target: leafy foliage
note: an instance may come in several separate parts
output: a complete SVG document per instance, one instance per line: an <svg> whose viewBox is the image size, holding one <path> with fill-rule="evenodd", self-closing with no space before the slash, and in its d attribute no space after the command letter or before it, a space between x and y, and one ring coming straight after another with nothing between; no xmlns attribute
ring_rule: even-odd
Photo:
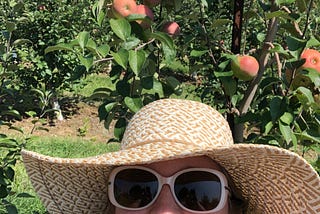
<svg viewBox="0 0 320 214"><path fill-rule="evenodd" d="M114 138L109 141L120 141L122 137L128 121L141 107L155 100L174 96L181 98L186 85L192 85L195 90L190 92L203 102L213 106L226 116L232 130L236 143L241 142L273 145L295 151L308 159L319 172L320 126L320 100L319 95L320 81L319 72L312 69L300 69L305 61L300 57L303 50L309 48L320 50L318 0L308 0L245 1L244 6L240 46L240 54L252 55L259 61L260 69L257 77L250 82L245 82L234 77L230 64L236 55L231 51L234 40L232 36L234 7L227 1L201 0L162 0L161 4L152 9L155 15L154 22L142 15L133 14L125 18L115 18L111 13L112 1L101 0L61 1L6 1L0 3L3 9L0 14L1 23L0 52L0 106L1 118L18 118L27 111L33 110L28 114L42 116L51 111L50 104L57 96L59 90L72 89L71 85L92 72L104 72L108 73L113 85L107 88L98 88L90 98L104 100L98 110L100 119L107 129L114 127ZM14 175L12 170L22 144L1 134L0 148L9 148L9 152L1 159L0 178L2 203L14 213L14 208L5 199L10 192L10 184ZM168 21L175 21L181 26L181 35L172 37L162 32L162 24ZM151 24L151 28L142 28L136 21L141 19Z"/></svg>

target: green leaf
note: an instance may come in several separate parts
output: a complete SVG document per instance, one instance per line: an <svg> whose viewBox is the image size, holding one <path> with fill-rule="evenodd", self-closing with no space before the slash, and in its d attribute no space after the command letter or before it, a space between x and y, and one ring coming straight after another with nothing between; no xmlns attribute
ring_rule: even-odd
<svg viewBox="0 0 320 214"><path fill-rule="evenodd" d="M280 17L287 16L287 13L285 11L279 10L277 11L266 13L266 18L269 19L276 17Z"/></svg>
<svg viewBox="0 0 320 214"><path fill-rule="evenodd" d="M232 77L233 76L233 72L232 71L224 72L220 72L214 71L214 75L218 78L225 77Z"/></svg>
<svg viewBox="0 0 320 214"><path fill-rule="evenodd" d="M314 99L311 91L310 90L310 89L300 86L301 87L299 87L295 90L295 94L299 100L301 102L299 103L305 104L309 104L314 102Z"/></svg>
<svg viewBox="0 0 320 214"><path fill-rule="evenodd" d="M122 139L122 135L123 136L127 123L126 125L126 120L124 118L120 118L116 123L114 129L114 134L115 138L120 139Z"/></svg>
<svg viewBox="0 0 320 214"><path fill-rule="evenodd" d="M128 37L126 41L123 43L121 47L127 50L130 50L138 46L140 42L140 40L138 38L131 36L129 37Z"/></svg>
<svg viewBox="0 0 320 214"><path fill-rule="evenodd" d="M154 38L158 40L163 44L167 46L171 49L174 49L174 44L172 38L167 34L163 32L156 32L148 34L149 39L150 38Z"/></svg>
<svg viewBox="0 0 320 214"><path fill-rule="evenodd" d="M224 90L225 94L231 97L236 93L237 89L237 81L233 78L230 76L228 77L222 77L218 78L221 80L223 87L224 85ZM225 73L229 73L227 72L222 72Z"/></svg>
<svg viewBox="0 0 320 214"><path fill-rule="evenodd" d="M20 45L28 43L32 44L32 41L28 39L19 39L15 40L12 44L14 46Z"/></svg>
<svg viewBox="0 0 320 214"><path fill-rule="evenodd" d="M85 31L81 32L80 32L78 36L78 41L81 48L84 49L84 48L87 44L89 40L90 35L89 32Z"/></svg>
<svg viewBox="0 0 320 214"><path fill-rule="evenodd" d="M138 20L142 20L144 24L145 23L149 25L151 25L153 22L150 18L149 16L142 14L131 14L125 18L130 22Z"/></svg>
<svg viewBox="0 0 320 214"><path fill-rule="evenodd" d="M0 115L4 116L2 115L7 115L15 117L15 118L20 120L22 119L20 113L16 110L2 110L0 113Z"/></svg>
<svg viewBox="0 0 320 214"><path fill-rule="evenodd" d="M97 51L102 57L106 57L108 54L110 50L110 46L106 44L104 45L100 45L102 46L97 47Z"/></svg>
<svg viewBox="0 0 320 214"><path fill-rule="evenodd" d="M285 109L282 108L282 104L283 100L278 96L275 97L274 96L270 102L270 112L273 123L274 122L283 114Z"/></svg>
<svg viewBox="0 0 320 214"><path fill-rule="evenodd" d="M167 34L163 32L157 32L153 33L149 33L148 36L150 38L154 38L160 41L162 45L163 55L164 53L165 59L167 64L172 63L170 62L174 61L176 54L176 50L174 46L173 39Z"/></svg>
<svg viewBox="0 0 320 214"><path fill-rule="evenodd" d="M106 104L104 107L105 111L109 114L114 107L115 106L117 105L117 102L113 102Z"/></svg>
<svg viewBox="0 0 320 214"><path fill-rule="evenodd" d="M181 84L175 77L171 76L167 76L169 77L166 77L165 81L166 83L169 87L175 94L179 96L180 94L181 96L182 90Z"/></svg>
<svg viewBox="0 0 320 214"><path fill-rule="evenodd" d="M8 204L5 206L8 214L18 214L18 210L15 205L10 203L11 204Z"/></svg>
<svg viewBox="0 0 320 214"><path fill-rule="evenodd" d="M279 127L281 134L285 140L288 144L291 142L294 137L293 137L294 135L290 127L290 126L287 125L280 122L279 125Z"/></svg>
<svg viewBox="0 0 320 214"><path fill-rule="evenodd" d="M122 18L120 19L111 19L110 21L110 25L113 31L118 37L124 41L126 41L129 36L130 36L131 32L131 28L130 24L126 19Z"/></svg>
<svg viewBox="0 0 320 214"><path fill-rule="evenodd" d="M146 55L144 51L143 50L133 51L135 50L130 50L129 53L129 64L131 68L137 77L138 76L139 76L140 71L141 71L144 64L146 60Z"/></svg>
<svg viewBox="0 0 320 214"><path fill-rule="evenodd" d="M211 27L214 28L215 28L227 25L228 24L233 22L229 19L216 19L212 21Z"/></svg>
<svg viewBox="0 0 320 214"><path fill-rule="evenodd" d="M128 59L129 57L129 53L128 51L124 49L120 49L119 51L115 53L116 52L112 52L112 54L111 54L114 58L114 59L120 66L126 70L127 70Z"/></svg>
<svg viewBox="0 0 320 214"><path fill-rule="evenodd" d="M273 127L273 123L274 122L270 121L265 125L264 130L265 128L264 133L264 134L268 134L272 128Z"/></svg>
<svg viewBox="0 0 320 214"><path fill-rule="evenodd" d="M85 57L81 55L78 56L78 57L81 63L81 64L85 66L87 71L90 71L88 70L92 67L93 63L93 57L91 56L90 55Z"/></svg>
<svg viewBox="0 0 320 214"><path fill-rule="evenodd" d="M143 78L144 81L144 79L148 80L148 82L142 83L144 88L143 87L142 93L145 94L158 94L161 99L164 95L162 83L158 81L158 80L153 77L152 79L150 78Z"/></svg>
<svg viewBox="0 0 320 214"><path fill-rule="evenodd" d="M7 178L11 181L13 181L15 173L15 172L12 167L7 167L5 170L5 174Z"/></svg>
<svg viewBox="0 0 320 214"><path fill-rule="evenodd" d="M109 130L111 123L115 118L115 112L111 112L111 114L110 112L104 120L104 127L108 130Z"/></svg>
<svg viewBox="0 0 320 214"><path fill-rule="evenodd" d="M116 90L121 96L126 97L126 96L130 96L131 92L130 94L131 91L131 87L130 83L126 82L128 81L124 79L119 81L116 84Z"/></svg>
<svg viewBox="0 0 320 214"><path fill-rule="evenodd" d="M173 48L173 49L168 46L166 45L168 44L163 43L162 46L163 53L165 58L165 62L166 64L170 64L175 60L176 52L175 48Z"/></svg>
<svg viewBox="0 0 320 214"><path fill-rule="evenodd" d="M291 113L287 112L285 112L280 118L281 122L282 122L287 125L290 125L293 121L293 115Z"/></svg>
<svg viewBox="0 0 320 214"><path fill-rule="evenodd" d="M19 193L15 196L17 197L24 198L34 198L36 197L28 193L22 192L24 193Z"/></svg>
<svg viewBox="0 0 320 214"><path fill-rule="evenodd" d="M311 36L311 38L307 41L306 48L314 47L319 46L320 46L320 41L313 36Z"/></svg>
<svg viewBox="0 0 320 214"><path fill-rule="evenodd" d="M301 132L303 133L296 133L297 136L302 138L304 140L309 140L315 143L320 144L320 137L318 136L311 135L306 131ZM319 148L320 150L320 147Z"/></svg>
<svg viewBox="0 0 320 214"><path fill-rule="evenodd" d="M58 44L54 46L50 46L45 49L45 54L47 54L47 53L59 50L73 51L73 46L69 44L63 43L59 44Z"/></svg>
<svg viewBox="0 0 320 214"><path fill-rule="evenodd" d="M5 185L0 185L0 198L6 198L8 195L8 191Z"/></svg>
<svg viewBox="0 0 320 214"><path fill-rule="evenodd" d="M285 5L283 4L287 5L292 3L296 1L297 0L276 0L276 4L279 5Z"/></svg>
<svg viewBox="0 0 320 214"><path fill-rule="evenodd" d="M8 21L6 23L6 30L10 32L10 33L14 31L16 28L16 24L14 22Z"/></svg>
<svg viewBox="0 0 320 214"><path fill-rule="evenodd" d="M142 102L141 98L137 98L125 97L124 101L126 105L131 111L135 113L139 111L143 106L143 102Z"/></svg>
<svg viewBox="0 0 320 214"><path fill-rule="evenodd" d="M301 73L301 74L309 78L310 78L310 79L314 84L316 88L320 87L320 76L318 71L314 69L310 68L304 68L304 70L299 72Z"/></svg>
<svg viewBox="0 0 320 214"><path fill-rule="evenodd" d="M100 27L101 27L104 19L106 15L104 11L100 11L97 18L97 22Z"/></svg>
<svg viewBox="0 0 320 214"><path fill-rule="evenodd" d="M291 51L298 51L298 50L302 51L305 47L307 43L306 40L304 40L290 36L287 36L286 38L286 42L288 46L288 49Z"/></svg>
<svg viewBox="0 0 320 214"><path fill-rule="evenodd" d="M101 90L95 90L93 93L88 99L93 100L97 99L101 100L106 99L109 97L110 97L111 90L107 88L102 89L101 87Z"/></svg>
<svg viewBox="0 0 320 214"><path fill-rule="evenodd" d="M209 50L192 50L190 54L190 56L195 57L199 57L209 52L207 51Z"/></svg>
<svg viewBox="0 0 320 214"><path fill-rule="evenodd" d="M90 53L97 54L97 49L96 51L97 47L97 46L94 40L90 39L89 39L85 47L89 50L92 52Z"/></svg>
<svg viewBox="0 0 320 214"><path fill-rule="evenodd" d="M304 0L296 0L296 2L298 9L300 13L305 13L305 12L307 8L306 1Z"/></svg>

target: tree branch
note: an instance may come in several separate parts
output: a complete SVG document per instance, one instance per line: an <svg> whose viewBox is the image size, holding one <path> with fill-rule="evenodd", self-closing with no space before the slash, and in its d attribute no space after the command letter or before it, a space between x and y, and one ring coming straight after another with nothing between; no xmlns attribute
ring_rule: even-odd
<svg viewBox="0 0 320 214"><path fill-rule="evenodd" d="M258 60L259 64L259 70L258 74L255 79L253 79L248 88L240 105L239 110L240 116L246 114L250 106L258 88L258 86L261 80L267 64L269 56L270 44L271 43L273 42L277 32L278 28L278 22L279 22L278 18L274 17L270 21L268 26L267 35L265 39L264 44L261 50L260 51L260 56ZM242 123L238 123L240 124L235 124L234 131L234 141L237 142L243 142L244 124Z"/></svg>

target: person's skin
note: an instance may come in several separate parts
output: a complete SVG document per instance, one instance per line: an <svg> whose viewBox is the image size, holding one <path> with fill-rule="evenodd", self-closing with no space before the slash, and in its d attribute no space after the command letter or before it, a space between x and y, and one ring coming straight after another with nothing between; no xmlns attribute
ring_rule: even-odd
<svg viewBox="0 0 320 214"><path fill-rule="evenodd" d="M220 166L206 156L199 156L197 157L192 157L159 162L157 162L147 165L142 165L154 170L163 176L167 177L172 175L179 171L189 168L209 168L221 171L220 170ZM156 202L149 207L145 209L137 211L130 211L115 207L115 214L187 214L191 213L182 209L175 201L168 185L164 185ZM228 214L228 204L227 202L224 208L218 212L212 212L211 214Z"/></svg>

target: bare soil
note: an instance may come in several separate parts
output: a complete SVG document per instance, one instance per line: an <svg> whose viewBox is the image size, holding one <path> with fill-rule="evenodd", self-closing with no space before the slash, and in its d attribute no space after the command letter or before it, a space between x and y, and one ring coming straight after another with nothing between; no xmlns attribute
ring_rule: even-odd
<svg viewBox="0 0 320 214"><path fill-rule="evenodd" d="M112 136L112 130L110 131L105 128L103 122L99 122L98 111L98 104L88 103L81 101L77 102L64 102L62 106L62 111L64 120L58 120L53 114L49 117L45 118L43 123L39 122L35 123L37 128L33 132L34 126L33 122L34 118L26 118L20 121L13 122L13 126L21 128L25 134L32 133L33 136L63 137L80 137L84 139L96 142L107 142ZM4 133L9 135L13 134L17 134L17 131L10 129L6 126L0 126L0 133Z"/></svg>

